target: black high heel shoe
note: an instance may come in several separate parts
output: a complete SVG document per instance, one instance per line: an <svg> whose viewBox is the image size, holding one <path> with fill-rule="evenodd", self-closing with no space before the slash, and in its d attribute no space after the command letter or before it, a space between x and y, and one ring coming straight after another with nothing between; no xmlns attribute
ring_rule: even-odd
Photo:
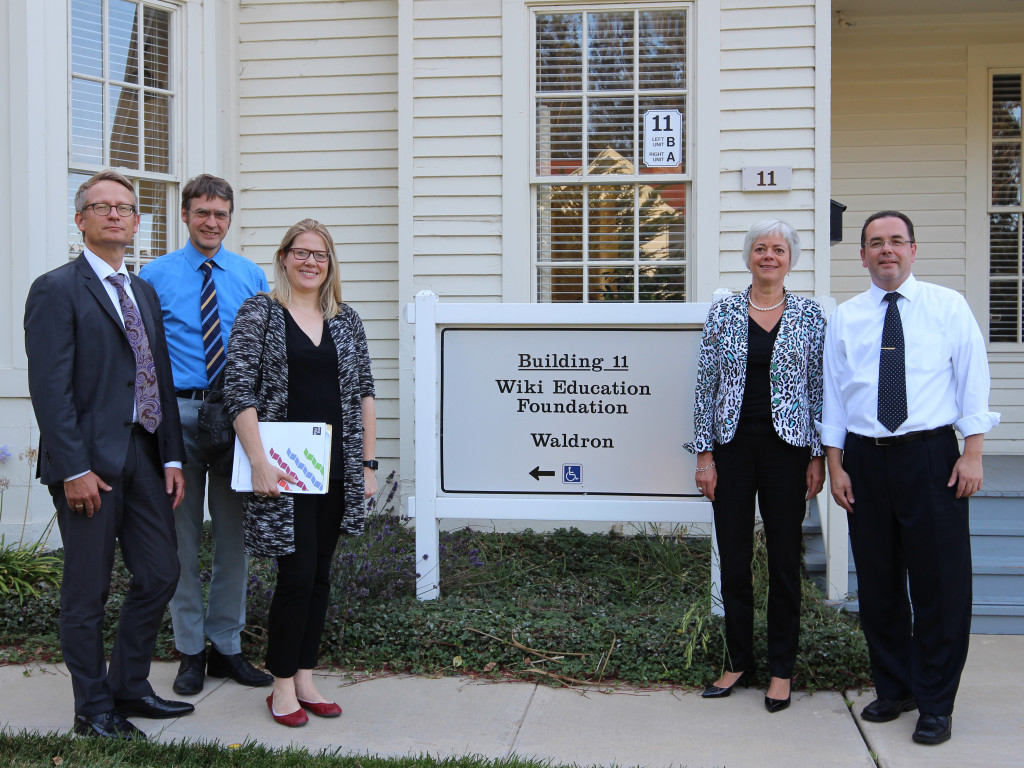
<svg viewBox="0 0 1024 768"><path fill-rule="evenodd" d="M740 676L733 684L727 687L723 687L712 684L706 687L701 694L702 698L713 699L725 698L729 696L736 685L742 683L747 688L749 677L746 671L742 671Z"/></svg>
<svg viewBox="0 0 1024 768"><path fill-rule="evenodd" d="M764 703L766 710L770 713L776 713L787 709L791 703L791 693L784 699L773 699L766 695L764 698ZM792 678L790 678L790 688L792 691Z"/></svg>

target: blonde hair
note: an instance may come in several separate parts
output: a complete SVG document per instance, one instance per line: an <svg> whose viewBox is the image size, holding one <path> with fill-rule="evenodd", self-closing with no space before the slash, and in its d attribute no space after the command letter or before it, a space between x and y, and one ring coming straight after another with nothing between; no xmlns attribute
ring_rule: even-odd
<svg viewBox="0 0 1024 768"><path fill-rule="evenodd" d="M269 296L280 304L287 307L291 299L291 286L283 262L292 244L299 235L308 232L322 236L328 251L328 274L320 288L318 302L325 319L331 319L339 313L342 297L339 270L334 242L326 227L318 221L307 218L293 225L286 233L274 256L275 284Z"/></svg>

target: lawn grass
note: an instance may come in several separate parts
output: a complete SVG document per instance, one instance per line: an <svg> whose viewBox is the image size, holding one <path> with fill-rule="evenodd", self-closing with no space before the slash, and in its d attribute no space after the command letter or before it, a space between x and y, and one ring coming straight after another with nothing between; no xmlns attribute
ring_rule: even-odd
<svg viewBox="0 0 1024 768"><path fill-rule="evenodd" d="M559 768L546 761L533 761L516 758L493 760L472 756L437 758L426 756L399 758L387 758L368 756L341 756L331 751L312 753L297 748L273 749L254 743L246 743L233 748L207 742L177 742L169 744L154 742L123 742L110 740L77 738L70 735L15 733L0 733L0 764L8 768L36 768L43 765L64 768L116 768L140 766L173 766L183 768L330 768Z"/></svg>

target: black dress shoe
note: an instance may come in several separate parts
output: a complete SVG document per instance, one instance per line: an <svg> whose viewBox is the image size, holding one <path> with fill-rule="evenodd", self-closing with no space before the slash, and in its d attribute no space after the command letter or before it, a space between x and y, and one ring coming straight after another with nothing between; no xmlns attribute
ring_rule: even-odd
<svg viewBox="0 0 1024 768"><path fill-rule="evenodd" d="M154 719L165 719L176 718L194 712L194 705L188 702L164 700L155 694L151 694L137 699L115 699L115 708L120 715L134 715Z"/></svg>
<svg viewBox="0 0 1024 768"><path fill-rule="evenodd" d="M182 654L178 672L173 684L173 691L180 695L195 695L202 691L204 686L206 663L206 649L196 654Z"/></svg>
<svg viewBox="0 0 1024 768"><path fill-rule="evenodd" d="M765 709L770 713L776 713L787 709L791 703L791 696L788 696L784 699L774 699L765 695L764 700Z"/></svg>
<svg viewBox="0 0 1024 768"><path fill-rule="evenodd" d="M712 684L706 687L701 694L702 698L715 699L725 698L729 696L736 685L742 683L745 688L748 684L749 676L746 672L742 672L740 677L731 685L727 687L723 687Z"/></svg>
<svg viewBox="0 0 1024 768"><path fill-rule="evenodd" d="M73 731L78 735L120 739L129 741L134 740L146 741L146 736L142 731L116 711L112 710L92 716L76 715L74 720Z"/></svg>
<svg viewBox="0 0 1024 768"><path fill-rule="evenodd" d="M256 668L240 653L229 655L222 654L211 646L207 666L207 673L210 677L221 678L227 677L243 685L254 687L260 687L271 685L274 680L273 676Z"/></svg>
<svg viewBox="0 0 1024 768"><path fill-rule="evenodd" d="M916 727L912 737L914 742L933 745L943 743L951 739L951 715L943 716L922 713L919 717Z"/></svg>
<svg viewBox="0 0 1024 768"><path fill-rule="evenodd" d="M916 699L911 697L906 699L895 699L879 698L864 707L861 713L861 718L866 721L880 723L889 722L898 718L901 713L917 709Z"/></svg>

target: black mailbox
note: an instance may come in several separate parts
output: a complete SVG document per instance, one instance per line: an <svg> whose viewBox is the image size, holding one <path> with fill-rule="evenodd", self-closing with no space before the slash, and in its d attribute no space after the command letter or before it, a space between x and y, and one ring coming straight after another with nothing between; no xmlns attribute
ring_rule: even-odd
<svg viewBox="0 0 1024 768"><path fill-rule="evenodd" d="M843 237L842 233L843 223L843 213L847 208L847 206L834 200L830 200L830 244L834 245L842 241Z"/></svg>

